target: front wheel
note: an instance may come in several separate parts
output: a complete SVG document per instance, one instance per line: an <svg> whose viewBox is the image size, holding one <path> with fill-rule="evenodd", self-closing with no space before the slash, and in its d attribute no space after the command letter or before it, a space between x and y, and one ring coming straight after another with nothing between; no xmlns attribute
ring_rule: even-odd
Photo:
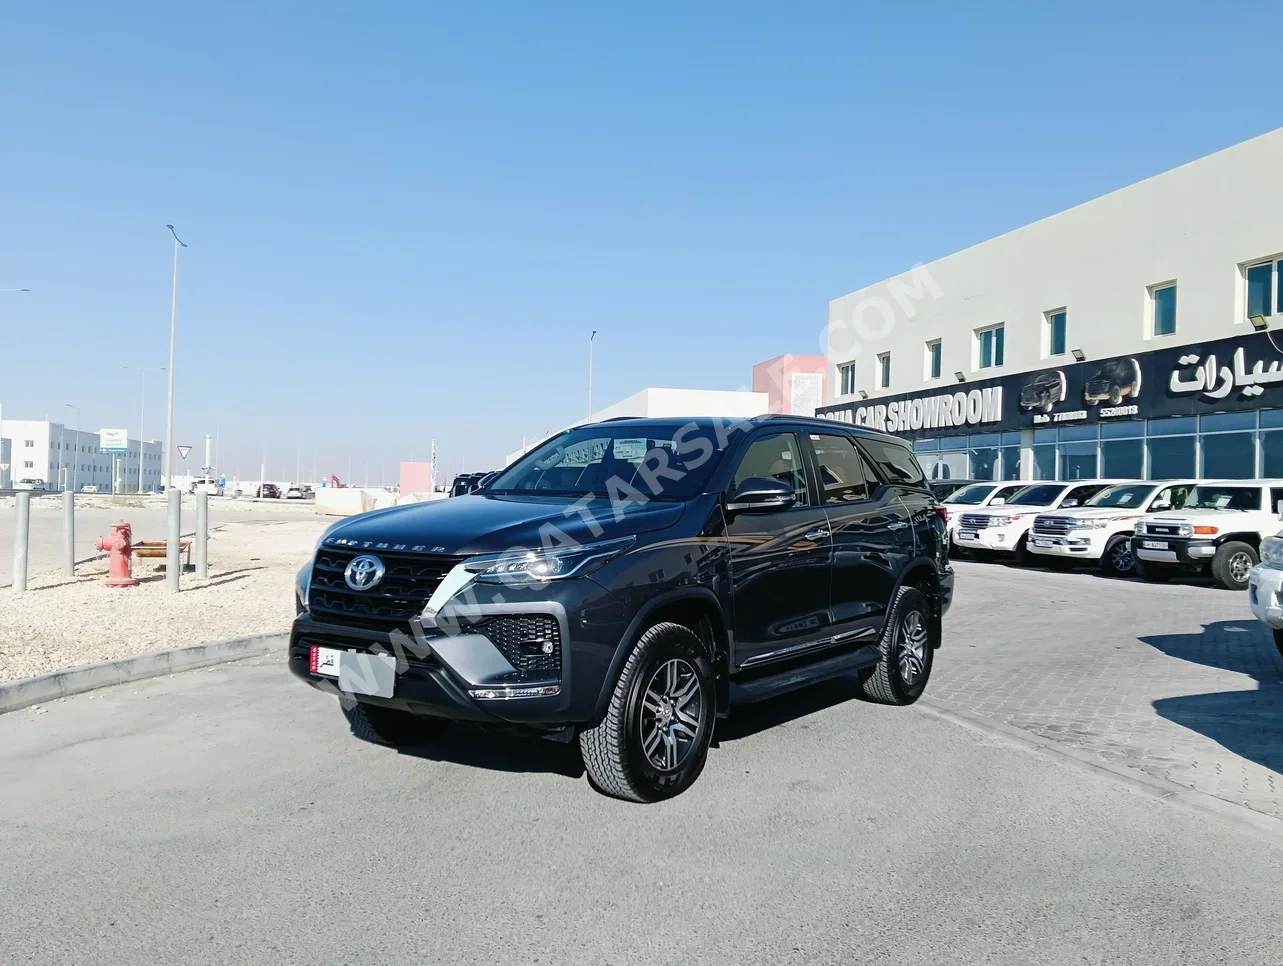
<svg viewBox="0 0 1283 966"><path fill-rule="evenodd" d="M1135 559L1131 551L1130 540L1127 536L1119 536L1110 541L1105 550L1100 562L1100 569L1103 574L1110 577L1120 577L1131 576L1135 569Z"/></svg>
<svg viewBox="0 0 1283 966"><path fill-rule="evenodd" d="M1218 548L1211 562L1212 575L1217 585L1230 590L1245 590L1248 586L1251 570L1258 561L1256 553L1249 544L1238 541L1227 541Z"/></svg>
<svg viewBox="0 0 1283 966"><path fill-rule="evenodd" d="M858 673L861 693L868 700L882 704L905 705L915 702L923 693L932 668L935 645L930 607L925 595L916 587L902 587L897 593L878 646L881 653L879 663Z"/></svg>
<svg viewBox="0 0 1283 966"><path fill-rule="evenodd" d="M634 647L617 681L604 717L596 727L580 732L579 741L584 764L592 783L603 793L632 802L652 802L678 795L692 785L703 770L713 730L715 713L714 675L707 652L695 633L683 625L664 621L649 628Z"/></svg>

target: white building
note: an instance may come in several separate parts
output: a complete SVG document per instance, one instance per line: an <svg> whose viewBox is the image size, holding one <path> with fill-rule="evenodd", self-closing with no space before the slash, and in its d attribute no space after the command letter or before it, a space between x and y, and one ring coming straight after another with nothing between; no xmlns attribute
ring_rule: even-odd
<svg viewBox="0 0 1283 966"><path fill-rule="evenodd" d="M595 422L618 417L651 417L655 418L719 416L730 418L745 418L769 412L770 399L767 392L660 388L648 388L595 412L582 422ZM543 442L543 438L526 443L522 448L507 455L504 466L508 465Z"/></svg>
<svg viewBox="0 0 1283 966"><path fill-rule="evenodd" d="M128 439L128 454L116 457L102 452L98 432L83 431L47 420L22 420L2 419L0 423L0 435L9 441L9 476L12 481L30 478L45 481L48 490L95 486L102 492L111 492L113 459L117 461L120 478L119 492L137 492L139 482L139 440ZM156 441L141 443L143 462L143 491L159 490L161 485L163 444Z"/></svg>
<svg viewBox="0 0 1283 966"><path fill-rule="evenodd" d="M1283 333L1264 331L1283 327L1283 177L1282 128L831 301L827 346L831 366L826 403L817 414L877 427L912 438L922 460L937 476L1021 479L1108 477L1283 477Z"/></svg>

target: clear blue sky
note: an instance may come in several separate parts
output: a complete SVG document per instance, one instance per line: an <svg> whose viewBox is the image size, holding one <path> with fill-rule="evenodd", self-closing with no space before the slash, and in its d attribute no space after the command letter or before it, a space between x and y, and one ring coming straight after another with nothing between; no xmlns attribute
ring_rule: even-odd
<svg viewBox="0 0 1283 966"><path fill-rule="evenodd" d="M0 288L29 286L30 295L0 295L0 399L8 417L64 417L67 402L83 405L85 428L138 425L138 378L120 367L166 362L172 221L189 244L181 269L176 442L196 444L219 427L223 470L254 473L265 441L272 476L292 475L297 447L324 472L386 474L437 437L443 465L487 468L522 441L585 413L588 332L597 328L597 403L606 404L649 385L738 389L755 362L783 352L814 352L830 298L1283 124L1283 104L1269 66L1283 29L1280 4L1090 3L726 4L256 3L6 3L0 35ZM147 436L163 435L163 377L150 381Z"/></svg>

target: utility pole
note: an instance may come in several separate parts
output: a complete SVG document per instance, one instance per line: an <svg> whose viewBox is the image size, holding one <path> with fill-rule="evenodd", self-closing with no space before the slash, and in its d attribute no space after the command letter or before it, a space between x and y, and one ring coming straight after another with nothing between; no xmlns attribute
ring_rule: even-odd
<svg viewBox="0 0 1283 966"><path fill-rule="evenodd" d="M597 330L592 330L589 342L588 386L588 416L590 420L593 413L593 353L595 336Z"/></svg>
<svg viewBox="0 0 1283 966"><path fill-rule="evenodd" d="M75 444L74 451L79 459L80 451L80 434L81 412L80 407L70 404L66 404L68 408L74 409L77 413L77 423ZM73 493L77 488L77 478L78 463L73 462L72 467L72 487Z"/></svg>
<svg viewBox="0 0 1283 966"><path fill-rule="evenodd" d="M165 371L167 367L147 367L125 366L125 369L140 372L140 405L139 442L138 493L142 494L144 490L144 445L145 435L144 430L146 373L152 371Z"/></svg>
<svg viewBox="0 0 1283 966"><path fill-rule="evenodd" d="M173 224L166 224L174 239L173 262L173 274L171 294L171 319L168 374L168 398L164 456L163 461L163 485L167 491L172 485L172 465L174 406L175 372L176 316L179 249L188 246L177 237ZM177 589L176 577L173 589Z"/></svg>

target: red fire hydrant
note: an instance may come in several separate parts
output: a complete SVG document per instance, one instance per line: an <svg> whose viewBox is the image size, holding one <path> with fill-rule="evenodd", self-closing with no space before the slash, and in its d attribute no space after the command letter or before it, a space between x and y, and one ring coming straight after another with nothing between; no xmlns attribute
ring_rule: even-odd
<svg viewBox="0 0 1283 966"><path fill-rule="evenodd" d="M113 526L111 535L98 538L96 549L109 552L109 574L107 585L113 587L132 587L138 585L139 581L132 577L131 566L132 551L131 526L128 522L122 521Z"/></svg>

